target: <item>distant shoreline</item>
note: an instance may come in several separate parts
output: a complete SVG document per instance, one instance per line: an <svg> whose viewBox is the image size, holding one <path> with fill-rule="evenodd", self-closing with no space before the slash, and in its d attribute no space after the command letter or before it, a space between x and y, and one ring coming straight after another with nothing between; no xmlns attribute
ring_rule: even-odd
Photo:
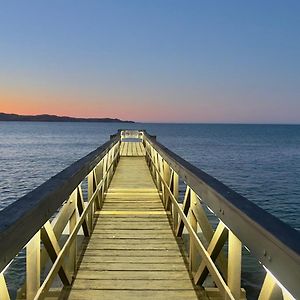
<svg viewBox="0 0 300 300"><path fill-rule="evenodd" d="M8 122L14 121L35 122L92 122L113 123L136 123L133 121L127 120L123 120L116 118L82 118L63 116L51 115L47 114L35 115L22 115L14 114L0 113L0 121L10 121Z"/></svg>

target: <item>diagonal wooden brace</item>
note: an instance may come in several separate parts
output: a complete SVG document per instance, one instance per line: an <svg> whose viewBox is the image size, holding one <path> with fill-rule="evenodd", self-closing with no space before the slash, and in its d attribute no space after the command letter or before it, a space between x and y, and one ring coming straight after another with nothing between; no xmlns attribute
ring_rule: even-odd
<svg viewBox="0 0 300 300"><path fill-rule="evenodd" d="M41 229L41 240L42 240L51 260L52 260L53 264L55 262L61 250L61 249L53 231L52 227L49 221L47 221L43 227ZM62 266L59 270L58 274L64 285L70 285L72 281L70 274L68 272L64 266Z"/></svg>
<svg viewBox="0 0 300 300"><path fill-rule="evenodd" d="M185 215L186 216L187 216L189 211L191 200L191 190L189 186L187 186L186 189L183 205L182 209ZM184 227L184 223L181 219L178 225L176 235L177 237L181 237L183 232Z"/></svg>
<svg viewBox="0 0 300 300"><path fill-rule="evenodd" d="M77 190L77 207L78 209L79 217L81 216L85 208L83 198L81 187L78 187ZM82 224L82 226L85 237L89 237L90 235L90 230L88 225L87 218L85 218Z"/></svg>
<svg viewBox="0 0 300 300"><path fill-rule="evenodd" d="M173 193L173 177L174 171L172 170L170 171L169 169L169 171L165 177L165 181L167 182L168 186L172 193ZM171 211L172 209L172 203L170 197L170 195L167 189L168 188L165 188L166 204L166 209L167 211Z"/></svg>
<svg viewBox="0 0 300 300"><path fill-rule="evenodd" d="M210 255L214 262L219 255L224 245L228 238L228 230L222 222L220 221L213 236L207 249L208 254ZM205 263L202 261L194 277L194 280L195 284L199 284L202 285L209 273Z"/></svg>

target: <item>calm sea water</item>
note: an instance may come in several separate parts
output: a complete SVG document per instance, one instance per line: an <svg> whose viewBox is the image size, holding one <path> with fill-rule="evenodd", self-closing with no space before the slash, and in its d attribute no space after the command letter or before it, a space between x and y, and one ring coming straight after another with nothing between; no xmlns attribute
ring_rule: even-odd
<svg viewBox="0 0 300 300"><path fill-rule="evenodd" d="M172 150L193 164L212 175L295 228L300 230L300 126L294 125L251 125L187 124L156 124L62 123L0 122L0 210L8 205L75 161L88 153L109 139L109 135L114 133L120 128L146 129L149 133L157 135L157 139Z"/></svg>
<svg viewBox="0 0 300 300"><path fill-rule="evenodd" d="M45 181L75 161L88 153L109 139L109 135L114 133L120 128L146 129L149 133L157 135L157 139L172 150L193 164L212 175L293 227L300 231L300 125L236 125L202 124L169 124L73 123L54 123L0 122L0 210ZM18 267L14 270L18 274Z"/></svg>

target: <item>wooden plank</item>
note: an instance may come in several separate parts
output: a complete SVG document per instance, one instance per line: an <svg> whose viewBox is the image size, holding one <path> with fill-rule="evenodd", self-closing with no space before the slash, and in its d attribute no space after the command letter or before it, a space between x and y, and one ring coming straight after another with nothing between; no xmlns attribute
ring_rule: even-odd
<svg viewBox="0 0 300 300"><path fill-rule="evenodd" d="M165 279L174 280L182 280L186 279L186 270L180 271L138 271L140 272L132 271L108 271L104 272L98 271L81 270L77 275L76 278L80 279L92 279L96 280L107 279L114 279L118 280L127 279L138 280L136 279L143 280L141 279L148 280L161 280Z"/></svg>
<svg viewBox="0 0 300 300"><path fill-rule="evenodd" d="M142 211L122 211L106 210L108 211L103 210L98 213L100 215L135 215L144 215L148 216L153 215L167 215L168 213L164 211Z"/></svg>
<svg viewBox="0 0 300 300"><path fill-rule="evenodd" d="M152 290L171 290L169 289L178 290L185 290L194 289L189 278L183 279L180 280L180 284L174 280L134 280L132 279L128 280L124 279L120 280L114 279L116 280L106 280L104 279L100 281L97 280L81 279L78 278L74 283L73 288L76 289L85 289L108 290Z"/></svg>
<svg viewBox="0 0 300 300"><path fill-rule="evenodd" d="M127 223L134 226L135 224L138 225L142 225L146 223L149 227L149 225L170 224L170 221L163 216L165 215L152 215L145 217L143 216L145 215L131 215L133 216L128 215L128 216L124 218L124 215L120 215L112 216L103 214L102 216L101 214L101 219L98 219L97 223L101 223L101 226L107 224L113 224L120 227L122 225L126 225L126 222Z"/></svg>
<svg viewBox="0 0 300 300"><path fill-rule="evenodd" d="M170 230L170 226L168 222L163 223L149 224L147 222L133 223L126 222L120 223L114 224L116 223L105 223L99 222L99 226L101 226L101 230L147 230L152 229L150 230L155 230L160 233L160 230L165 230L169 231ZM99 227L96 227L94 231L99 230Z"/></svg>
<svg viewBox="0 0 300 300"><path fill-rule="evenodd" d="M112 263L100 262L96 264L94 263L83 263L80 265L80 269L84 269L94 271L96 271L121 270L119 271L125 270L148 271L146 270L158 271L162 270L163 271L175 271L179 270L181 271L185 270L188 278L188 273L186 267L183 263L175 264L174 263L170 264L163 264L141 263L129 263L123 262L119 263L115 262Z"/></svg>
<svg viewBox="0 0 300 300"><path fill-rule="evenodd" d="M122 247L122 245L128 246L128 249L133 248L140 247L143 249L147 249L147 247L152 247L156 246L157 248L159 246L165 248L181 246L184 244L182 240L183 239L175 240L173 239L171 243L169 240L164 241L154 240L156 239L149 240L147 244L143 243L141 243L137 238L136 242L135 239L116 239L114 240L102 238L103 239L99 239L95 237L95 238L89 240L83 241L83 244L86 245L90 246L95 245L106 247L106 245L110 245L114 244L120 247Z"/></svg>
<svg viewBox="0 0 300 300"><path fill-rule="evenodd" d="M141 212L140 209L146 209L148 210L147 213L151 213L160 212L161 210L161 208L157 207L144 207L140 208L133 205L134 206L121 207L119 208L119 212L131 212L129 213L137 212ZM102 211L104 212L109 211L112 211L112 206L109 206L104 208L106 209Z"/></svg>
<svg viewBox="0 0 300 300"><path fill-rule="evenodd" d="M142 143L140 141L137 145L139 154L139 156L144 156L143 147Z"/></svg>
<svg viewBox="0 0 300 300"><path fill-rule="evenodd" d="M70 292L69 299L72 300L80 300L84 299L95 300L111 300L115 299L130 300L138 300L142 299L151 300L155 299L156 300L167 300L165 299L179 300L186 299L184 300L196 299L195 292L189 289L187 290L165 290L161 291L147 290L139 291L141 290L108 290L110 291L104 290L77 290L75 289Z"/></svg>
<svg viewBox="0 0 300 300"><path fill-rule="evenodd" d="M128 154L126 155L130 156L134 156L133 155L132 143L130 141L128 144Z"/></svg>
<svg viewBox="0 0 300 300"><path fill-rule="evenodd" d="M141 144L142 152L143 152L143 156L147 155L146 154L146 151L144 146L142 142Z"/></svg>
<svg viewBox="0 0 300 300"><path fill-rule="evenodd" d="M120 192L119 193L116 189L114 192L111 186L110 192L105 195L106 196L105 198L107 202L110 199L116 199L122 200L128 198L136 197L140 199L152 199L150 200L161 199L159 198L160 196L156 189L150 190L152 189L144 190L138 189L138 191L134 190L130 190L124 191L124 189Z"/></svg>
<svg viewBox="0 0 300 300"><path fill-rule="evenodd" d="M162 256L160 257L166 256L164 257L171 256L181 256L181 252L177 249L170 250L168 249L164 251L156 250L158 251L148 250L124 249L115 249L103 250L99 249L95 250L91 250L87 249L84 254L90 256L96 255L104 257L105 256L117 256L128 257L132 256L136 258L137 262L138 261L140 257L153 257ZM140 244L142 243L141 241Z"/></svg>
<svg viewBox="0 0 300 300"><path fill-rule="evenodd" d="M175 237L173 235L170 231L169 233L155 234L154 232L148 233L140 232L142 233L131 232L133 231L127 232L117 232L119 231L108 233L101 233L101 230L99 233L97 232L94 233L95 237L97 235L98 238L115 238L113 239L121 238L119 239L126 238L130 238L149 239L160 239L169 238L171 239Z"/></svg>
<svg viewBox="0 0 300 300"><path fill-rule="evenodd" d="M132 144L132 154L133 156L137 156L137 151L136 144L134 141Z"/></svg>
<svg viewBox="0 0 300 300"><path fill-rule="evenodd" d="M155 208L161 210L162 208L161 203L157 202L159 201L152 202L148 201L149 202L145 202L137 200L138 201L128 201L120 202L116 201L106 202L104 206L103 205L103 209L112 210L118 210L124 208L129 208L131 207L137 209L148 209Z"/></svg>
<svg viewBox="0 0 300 300"><path fill-rule="evenodd" d="M123 156L124 154L124 142L121 142L120 149L120 155Z"/></svg>
<svg viewBox="0 0 300 300"><path fill-rule="evenodd" d="M164 243L164 241L154 242L152 241L149 245L148 241L147 243L142 243L139 241L132 241L131 239L129 244L128 242L130 241L126 240L116 240L112 241L110 239L101 241L94 242L96 241L90 241L88 245L86 246L86 250L85 255L90 255L88 254L94 255L93 251L89 252L88 250L95 250L98 254L99 250L132 250L137 251L142 250L150 250L154 256L156 252L165 251L167 251L170 255L169 251L172 250L176 250L176 253L178 253L178 245L168 242Z"/></svg>
<svg viewBox="0 0 300 300"><path fill-rule="evenodd" d="M133 214L127 213L129 212L122 214L116 214L110 215L109 212L105 213L96 212L95 214L98 214L99 218L102 222L114 219L117 223L118 220L119 222L126 221L132 222L135 221L145 221L150 223L154 221L160 222L162 221L166 222L169 220L164 216L167 214L154 214L148 215L145 213L140 213L134 212Z"/></svg>
<svg viewBox="0 0 300 300"><path fill-rule="evenodd" d="M141 143L136 143L137 149L137 155L139 156L143 156L142 150L140 144Z"/></svg>
<svg viewBox="0 0 300 300"><path fill-rule="evenodd" d="M123 142L124 145L123 150L123 154L121 155L126 156L127 154L127 143L125 142Z"/></svg>
<svg viewBox="0 0 300 300"><path fill-rule="evenodd" d="M174 252L167 256L140 256L137 261L137 257L132 253L128 254L131 256L121 256L111 255L113 256L108 255L106 256L102 255L103 251L94 251L98 254L97 256L91 255L84 255L84 256L81 263L97 263L95 264L102 263L135 263L138 261L139 264L143 263L160 264L183 264L183 258L177 253L179 252L175 250Z"/></svg>
<svg viewBox="0 0 300 300"><path fill-rule="evenodd" d="M147 228L142 230L136 229L138 230L132 229L123 229L125 228L119 229L106 229L97 227L94 231L94 234L115 234L116 232L117 231L125 235L125 234L137 236L142 235L151 235L155 236L159 235L163 235L167 234L173 237L173 234L170 230L170 228L151 229Z"/></svg>
<svg viewBox="0 0 300 300"><path fill-rule="evenodd" d="M114 200L112 201L106 202L105 207L106 209L111 210L118 210L124 208L132 207L132 208L136 209L141 207L143 209L153 208L162 209L161 204L158 199L153 202L149 201L150 200L143 202L145 201L139 200L128 200L120 201Z"/></svg>

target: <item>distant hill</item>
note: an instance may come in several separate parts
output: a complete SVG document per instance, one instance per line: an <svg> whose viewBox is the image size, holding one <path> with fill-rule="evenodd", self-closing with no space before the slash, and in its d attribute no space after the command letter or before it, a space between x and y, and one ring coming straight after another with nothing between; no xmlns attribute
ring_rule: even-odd
<svg viewBox="0 0 300 300"><path fill-rule="evenodd" d="M14 114L0 113L0 121L21 121L42 122L107 122L111 123L115 122L130 123L134 123L134 121L126 121L115 118L80 118L64 116L60 116L44 114L40 115L22 115Z"/></svg>

